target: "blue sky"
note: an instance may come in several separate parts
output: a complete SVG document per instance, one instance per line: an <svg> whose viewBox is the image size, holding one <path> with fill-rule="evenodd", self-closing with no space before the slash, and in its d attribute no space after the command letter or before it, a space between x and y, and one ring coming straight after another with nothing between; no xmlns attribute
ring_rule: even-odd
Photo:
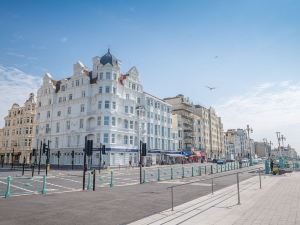
<svg viewBox="0 0 300 225"><path fill-rule="evenodd" d="M287 111L280 111L286 107L285 101L298 98L300 63L300 1L283 0L239 0L135 1L30 1L2 0L0 4L0 62L2 73L1 83L4 84L8 71L17 69L22 73L41 78L45 72L50 72L56 80L72 74L72 66L78 59L91 68L91 58L96 55L103 55L109 46L112 53L122 61L122 69L125 73L132 65L137 67L145 90L160 97L168 97L181 93L187 96L193 101L208 106L213 105L224 119L225 128L244 128L249 122L256 131L257 139L265 137L274 138L276 130L282 129L291 143L300 147L297 137L292 138L293 133L300 130L300 122L297 117L288 114L291 118L288 122L280 120ZM294 113L300 110L297 104L289 109L288 113ZM269 115L261 114L261 108L270 108ZM208 91L206 85L218 87L215 91ZM260 123L264 123L267 118L267 123L272 125L267 129ZM235 116L238 110L240 119ZM20 99L16 95L16 101Z"/></svg>

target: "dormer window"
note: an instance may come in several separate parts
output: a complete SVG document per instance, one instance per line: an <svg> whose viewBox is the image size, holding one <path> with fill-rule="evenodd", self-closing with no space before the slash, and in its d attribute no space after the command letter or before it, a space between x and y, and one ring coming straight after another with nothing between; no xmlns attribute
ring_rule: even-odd
<svg viewBox="0 0 300 225"><path fill-rule="evenodd" d="M99 80L103 80L103 74L102 71L99 75Z"/></svg>

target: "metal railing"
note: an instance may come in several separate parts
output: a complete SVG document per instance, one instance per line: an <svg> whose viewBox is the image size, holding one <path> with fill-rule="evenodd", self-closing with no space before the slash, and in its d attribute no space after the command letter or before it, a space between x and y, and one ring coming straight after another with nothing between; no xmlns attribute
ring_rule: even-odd
<svg viewBox="0 0 300 225"><path fill-rule="evenodd" d="M171 190L171 210L174 211L174 188L181 187L183 186L201 182L211 180L211 194L214 194L214 180L218 178L220 178L228 176L236 175L237 193L237 197L238 201L237 204L239 205L241 204L240 197L240 187L239 174L251 172L256 171L254 172L258 172L259 180L259 185L260 189L262 188L261 177L261 173L264 171L262 167L259 167L259 168L248 170L241 171L233 173L218 175L220 176L214 176L214 174L211 174L212 177L207 178L189 182L182 184L174 185L166 188Z"/></svg>

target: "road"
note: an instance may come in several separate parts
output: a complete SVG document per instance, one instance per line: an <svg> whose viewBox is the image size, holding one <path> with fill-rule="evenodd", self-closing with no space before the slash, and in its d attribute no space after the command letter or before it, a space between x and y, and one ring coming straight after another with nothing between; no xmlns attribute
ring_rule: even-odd
<svg viewBox="0 0 300 225"><path fill-rule="evenodd" d="M46 196L40 195L21 196L7 199L0 199L0 207L1 225L22 224L22 225L37 224L98 224L109 225L122 224L126 224L167 209L171 207L170 192L167 188L171 185L185 183L207 177L203 175L202 177L193 177L155 182L150 182L140 185L116 186L112 188L107 187L99 188L95 191L81 191L58 194L54 194ZM204 195L211 193L211 181L202 181L202 182L190 184L176 188L174 192L174 204L178 205ZM236 175L232 175L225 177L214 179L214 189L217 190L224 187L236 184ZM240 174L240 180L244 180L255 175L254 173L245 172ZM235 173L237 171L228 171L221 174ZM248 168L238 170L240 171L247 170ZM214 174L216 177L222 173Z"/></svg>

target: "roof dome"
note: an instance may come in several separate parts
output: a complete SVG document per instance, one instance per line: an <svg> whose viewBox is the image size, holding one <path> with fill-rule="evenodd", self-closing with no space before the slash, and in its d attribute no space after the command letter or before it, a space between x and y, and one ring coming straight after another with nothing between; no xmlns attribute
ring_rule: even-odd
<svg viewBox="0 0 300 225"><path fill-rule="evenodd" d="M100 58L100 62L102 65L106 65L108 63L112 65L112 66L114 65L118 65L118 62L117 58L116 58L110 53L110 49L108 49L108 52Z"/></svg>

